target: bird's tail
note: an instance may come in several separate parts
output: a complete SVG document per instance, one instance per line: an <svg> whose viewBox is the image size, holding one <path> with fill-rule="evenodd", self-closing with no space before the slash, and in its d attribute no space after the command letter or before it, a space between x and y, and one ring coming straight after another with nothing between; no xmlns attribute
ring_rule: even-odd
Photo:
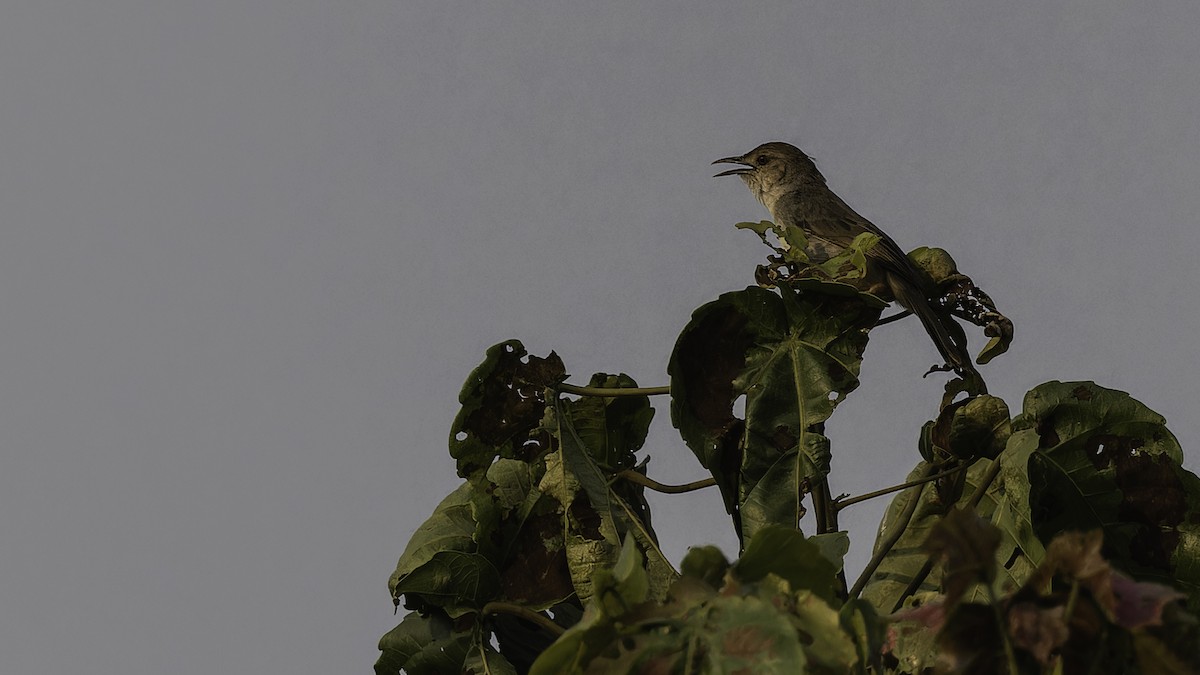
<svg viewBox="0 0 1200 675"><path fill-rule="evenodd" d="M953 322L952 318L938 313L919 289L905 280L889 273L888 284L898 302L918 317L948 366L969 382L973 382L977 385L978 393L986 393L986 385L971 361L965 337L960 327L954 324L954 333L947 327L946 322Z"/></svg>

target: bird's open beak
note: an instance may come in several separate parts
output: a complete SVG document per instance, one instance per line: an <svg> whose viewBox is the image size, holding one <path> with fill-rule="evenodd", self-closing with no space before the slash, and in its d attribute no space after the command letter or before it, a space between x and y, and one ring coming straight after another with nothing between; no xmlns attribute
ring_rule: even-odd
<svg viewBox="0 0 1200 675"><path fill-rule="evenodd" d="M716 160L711 164L738 164L742 166L724 171L714 175L716 177L735 175L742 175L750 173L755 170L753 165L745 161L744 157L736 156Z"/></svg>

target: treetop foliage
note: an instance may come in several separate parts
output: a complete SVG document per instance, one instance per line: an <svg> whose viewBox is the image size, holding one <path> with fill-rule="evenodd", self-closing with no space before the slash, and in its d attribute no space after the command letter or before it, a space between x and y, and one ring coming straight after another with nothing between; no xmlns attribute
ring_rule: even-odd
<svg viewBox="0 0 1200 675"><path fill-rule="evenodd" d="M679 335L669 363L670 386L643 389L625 374L595 373L585 386L569 385L566 365L558 355L532 356L517 339L493 345L464 383L448 444L462 482L411 537L388 583L403 620L380 640L379 675L441 673L1200 673L1200 480L1182 467L1182 450L1161 417L1125 393L1088 382L1046 382L1029 391L1015 417L1006 402L955 378L948 383L936 417L922 426L913 469L906 482L858 497L832 496L833 444L823 425L857 386L864 349L886 303L854 286L863 264L860 250L818 263L802 260L803 242L792 242L758 269L759 286L727 293L697 309ZM716 485L742 546L735 562L710 545L693 547L676 569L659 548L644 490L675 492ZM1007 349L1013 327L942 251L920 248L912 256L940 287L943 311L982 326L992 338L977 360L984 363ZM664 486L649 478L650 456L639 457L655 412L649 396L669 393L670 420L712 479L691 486ZM839 510L867 498L890 498L870 563L852 584L842 564L850 539L837 525ZM797 524L811 510L816 530L804 535ZM745 226L766 238L772 223Z"/></svg>

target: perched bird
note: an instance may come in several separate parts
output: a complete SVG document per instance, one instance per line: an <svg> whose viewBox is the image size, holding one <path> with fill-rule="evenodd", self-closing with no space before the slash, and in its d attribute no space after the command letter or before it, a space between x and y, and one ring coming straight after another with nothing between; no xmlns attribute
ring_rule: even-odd
<svg viewBox="0 0 1200 675"><path fill-rule="evenodd" d="M859 234L869 232L879 236L879 242L867 252L867 277L879 280L899 303L918 317L948 365L965 379L974 380L983 389L983 381L973 366L961 330L956 330L957 338L948 330L944 322L953 322L952 318L934 308L928 299L936 292L927 276L917 269L896 243L875 225L857 213L827 186L826 180L809 156L794 146L781 142L771 142L759 146L745 155L716 160L713 164L736 164L740 166L715 175L720 176L736 175L740 177L759 201L769 210L778 226L802 230L813 249L823 256L835 255L848 247Z"/></svg>

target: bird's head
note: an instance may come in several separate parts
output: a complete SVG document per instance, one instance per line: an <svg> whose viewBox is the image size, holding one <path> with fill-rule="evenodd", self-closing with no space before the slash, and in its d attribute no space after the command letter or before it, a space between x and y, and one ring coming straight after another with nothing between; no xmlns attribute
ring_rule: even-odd
<svg viewBox="0 0 1200 675"><path fill-rule="evenodd" d="M716 160L713 164L738 164L736 168L717 173L715 177L734 175L739 176L762 203L770 210L780 196L807 184L824 184L825 180L809 156L798 148L783 142L770 142L759 146L744 155Z"/></svg>

